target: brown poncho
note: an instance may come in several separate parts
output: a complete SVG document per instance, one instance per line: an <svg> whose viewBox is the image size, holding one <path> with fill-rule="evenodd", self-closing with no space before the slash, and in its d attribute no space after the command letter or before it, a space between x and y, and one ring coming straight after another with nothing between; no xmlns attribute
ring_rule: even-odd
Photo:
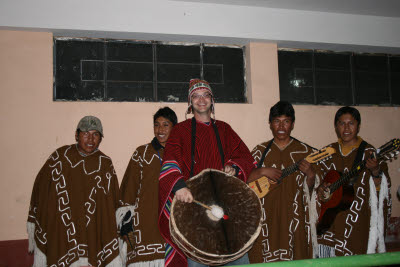
<svg viewBox="0 0 400 267"><path fill-rule="evenodd" d="M270 191L261 201L263 209L263 219L261 232L249 254L250 263L258 263L312 258L313 253L311 228L310 221L310 197L305 175L301 171L296 171L282 180L281 184ZM290 144L286 148L282 150L274 143L273 143L264 160L262 167L274 167L280 169L284 169L303 159L308 155L313 152L309 146L296 140L292 139ZM252 152L254 158L259 161L269 142L265 142L255 147Z"/></svg>
<svg viewBox="0 0 400 267"><path fill-rule="evenodd" d="M34 266L79 266L83 265L104 266L121 266L121 260L119 256L119 246L115 214L119 204L119 190L118 183L111 159L99 150L88 156L84 157L79 153L75 144L59 148L52 154L41 169L36 178L32 193L28 218L29 248L35 255Z"/></svg>
<svg viewBox="0 0 400 267"><path fill-rule="evenodd" d="M380 190L378 193L370 173L367 169L363 169L359 174L353 185L355 194L354 200L349 210L345 211L339 212L329 230L324 234L318 237L318 242L320 246L320 257L350 255L381 252L385 252L384 234L387 223L390 216L391 203L390 196L390 178L387 171L387 164L384 162L380 162L380 167L384 172L381 183ZM333 155L332 159L320 165L325 173L330 170L335 170L346 173L352 168L358 150L356 147L346 155L343 155L341 146L337 142L330 145L336 150L336 154ZM364 152L363 159L375 150L371 145L367 145ZM330 251L329 256L324 252Z"/></svg>
<svg viewBox="0 0 400 267"><path fill-rule="evenodd" d="M160 172L162 158L164 150L160 144L153 139L153 142L139 147L134 152L129 163L121 185L121 193L123 202L128 205L133 213L133 220L134 240L131 240L134 250L128 242L127 246L127 265L130 266L164 266L165 241L160 234L157 224L158 218L158 180Z"/></svg>

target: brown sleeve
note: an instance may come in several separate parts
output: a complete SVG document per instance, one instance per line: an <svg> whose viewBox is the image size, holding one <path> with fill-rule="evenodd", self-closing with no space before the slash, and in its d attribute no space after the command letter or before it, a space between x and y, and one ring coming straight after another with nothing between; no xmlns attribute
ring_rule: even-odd
<svg viewBox="0 0 400 267"><path fill-rule="evenodd" d="M121 192L121 198L124 204L133 205L135 204L139 189L142 176L141 171L142 160L141 157L138 157L139 152L140 151L136 150L130 160L122 181L120 190Z"/></svg>

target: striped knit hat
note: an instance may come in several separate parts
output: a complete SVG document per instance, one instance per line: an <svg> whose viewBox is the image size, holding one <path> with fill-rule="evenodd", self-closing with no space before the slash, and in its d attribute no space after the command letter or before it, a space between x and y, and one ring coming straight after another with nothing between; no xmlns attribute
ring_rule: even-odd
<svg viewBox="0 0 400 267"><path fill-rule="evenodd" d="M211 109L212 113L214 116L215 119L214 100L214 96L211 88L208 82L204 80L196 79L191 79L189 84L188 101L188 108L185 114L185 119L188 113L189 114L193 112L192 105L192 96L196 91L200 89L204 89L208 91L211 95L211 104L212 102Z"/></svg>

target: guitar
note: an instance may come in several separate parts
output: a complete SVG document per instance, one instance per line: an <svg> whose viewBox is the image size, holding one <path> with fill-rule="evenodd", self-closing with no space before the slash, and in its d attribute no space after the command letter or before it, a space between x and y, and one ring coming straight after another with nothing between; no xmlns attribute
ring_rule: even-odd
<svg viewBox="0 0 400 267"><path fill-rule="evenodd" d="M355 166L347 173L342 175L338 172L334 170L329 171L324 178L324 182L331 183L331 185L327 188L330 190L326 193L330 195L330 199L326 202L321 204L321 209L317 227L317 234L320 235L326 232L330 228L334 221L337 214L341 211L349 209L354 199L354 189L352 184L348 184L349 180L357 175L365 166L366 159ZM378 153L376 157L378 161L383 160L383 161L392 160L392 157L396 159L399 152L400 144L400 139L393 139L381 147L377 149Z"/></svg>
<svg viewBox="0 0 400 267"><path fill-rule="evenodd" d="M260 199L267 195L269 191L277 185L277 183L270 180L265 176L264 176L248 184L255 192ZM310 163L316 163L326 159L336 152L334 148L327 147L323 149L315 152L309 155L304 159ZM298 170L298 164L300 161L284 169L280 178L279 179L278 184L281 183L282 179L288 176Z"/></svg>

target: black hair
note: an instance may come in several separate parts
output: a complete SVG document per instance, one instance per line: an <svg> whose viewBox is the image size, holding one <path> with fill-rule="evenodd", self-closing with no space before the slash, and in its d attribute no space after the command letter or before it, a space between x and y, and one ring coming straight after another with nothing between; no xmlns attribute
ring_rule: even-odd
<svg viewBox="0 0 400 267"><path fill-rule="evenodd" d="M170 108L168 107L163 107L165 108L161 108L154 114L153 118L153 122L155 122L159 117L163 117L171 121L174 127L176 125L178 120L177 119L176 113Z"/></svg>
<svg viewBox="0 0 400 267"><path fill-rule="evenodd" d="M334 120L334 124L335 126L337 122L341 116L345 114L349 114L353 116L353 117L358 123L359 126L361 122L361 116L358 110L355 108L349 106L345 106L343 107L342 107L336 112Z"/></svg>
<svg viewBox="0 0 400 267"><path fill-rule="evenodd" d="M291 118L293 123L295 120L295 112L293 107L292 104L287 101L280 101L275 104L275 105L271 107L269 115L269 122L271 123L273 119L273 118L278 117L284 115Z"/></svg>

